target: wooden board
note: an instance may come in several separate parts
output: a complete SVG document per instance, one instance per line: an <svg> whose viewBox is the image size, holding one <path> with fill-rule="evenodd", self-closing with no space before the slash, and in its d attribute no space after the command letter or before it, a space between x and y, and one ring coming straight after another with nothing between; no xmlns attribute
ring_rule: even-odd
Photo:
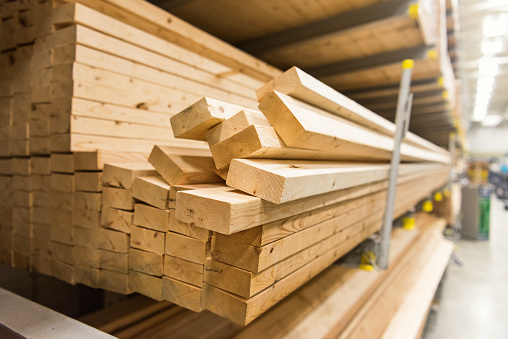
<svg viewBox="0 0 508 339"><path fill-rule="evenodd" d="M123 163L119 164L109 163L104 165L103 172L103 184L106 186L121 188L129 190L132 189L132 185L135 177L142 176L150 176L157 175L157 171L148 163L144 162L137 162L135 163Z"/></svg>
<svg viewBox="0 0 508 339"><path fill-rule="evenodd" d="M151 252L144 251L133 248L130 248L129 253L129 270L134 271L140 272L151 275L161 277L163 274L164 262L163 255Z"/></svg>
<svg viewBox="0 0 508 339"><path fill-rule="evenodd" d="M164 255L164 275L174 279L182 281L198 287L202 287L203 281L203 277L204 265L189 261L179 258L167 255Z"/></svg>
<svg viewBox="0 0 508 339"><path fill-rule="evenodd" d="M188 184L199 183L199 184L220 182L223 181L215 172L215 168L214 163L211 157L193 156L187 156L171 154L170 150L155 145L149 157L148 161L154 166L157 171L170 185L179 184Z"/></svg>
<svg viewBox="0 0 508 339"><path fill-rule="evenodd" d="M265 115L280 136L288 146L307 148L343 154L361 155L374 160L390 159L394 140L387 136L367 129L341 118L277 92L271 91L260 104L259 108ZM401 159L408 161L434 161L446 163L451 162L449 157L404 143L401 146Z"/></svg>
<svg viewBox="0 0 508 339"><path fill-rule="evenodd" d="M196 239L172 232L167 232L165 238L166 236L165 245L165 254L183 259L199 264L204 264L205 261L208 255L209 257L210 244L208 239L204 240Z"/></svg>
<svg viewBox="0 0 508 339"><path fill-rule="evenodd" d="M199 312L202 310L201 303L201 288L164 276L162 279L162 298L176 304L191 310L195 312Z"/></svg>
<svg viewBox="0 0 508 339"><path fill-rule="evenodd" d="M109 187L103 187L103 193L102 199L103 207L108 207L125 210L134 210L134 205L133 194L131 190L121 188Z"/></svg>
<svg viewBox="0 0 508 339"><path fill-rule="evenodd" d="M133 248L155 253L160 255L164 254L165 238L165 233L147 229L137 226L132 227L130 245Z"/></svg>
<svg viewBox="0 0 508 339"><path fill-rule="evenodd" d="M284 204L274 204L235 190L218 192L214 189L208 189L189 191L181 191L176 194L178 203L175 210L176 218L185 223L194 223L194 225L224 234L231 234L270 222L315 209L319 207L329 206L337 203L383 190L387 187L387 181L341 190ZM433 175L433 179L426 178L424 182L440 182L442 176L447 177L446 170ZM424 174L404 177L398 179L399 184L429 175L429 172ZM201 207L197 210L195 206Z"/></svg>
<svg viewBox="0 0 508 339"><path fill-rule="evenodd" d="M133 188L133 197L143 202L158 208L161 209L168 209L168 198L170 186L159 176L152 176L148 177L138 177L134 179Z"/></svg>
<svg viewBox="0 0 508 339"><path fill-rule="evenodd" d="M133 223L138 226L158 231L165 232L169 231L170 215L170 210L159 209L148 205L142 204L137 203L135 206Z"/></svg>
<svg viewBox="0 0 508 339"><path fill-rule="evenodd" d="M127 211L110 207L104 206L102 209L100 218L101 218L100 223L102 227L107 228L125 233L130 234L133 226L134 213L131 211Z"/></svg>
<svg viewBox="0 0 508 339"><path fill-rule="evenodd" d="M133 291L135 291L156 300L161 301L162 299L162 280L161 278L135 271L129 271L129 288Z"/></svg>
<svg viewBox="0 0 508 339"><path fill-rule="evenodd" d="M395 125L391 122L362 106L306 73L297 67L292 67L287 71L256 91L259 103L272 91L277 91L315 106L371 129L388 135L393 136L395 132ZM444 154L448 154L443 149L412 133L406 133L405 140L411 144Z"/></svg>
<svg viewBox="0 0 508 339"><path fill-rule="evenodd" d="M205 135L208 143L210 147L217 143L222 141L241 131L249 126L254 124L264 126L269 126L268 122L261 112L257 112L253 110L249 111L241 111L209 130Z"/></svg>
<svg viewBox="0 0 508 339"><path fill-rule="evenodd" d="M197 140L206 140L205 134L207 130L245 109L244 107L234 105L221 101L205 97L196 102L171 118L171 124L174 136L178 138Z"/></svg>
<svg viewBox="0 0 508 339"><path fill-rule="evenodd" d="M195 226L192 224L187 224L180 221L176 219L174 210L170 210L169 229L171 232L181 234L193 238L201 240L207 240L211 236L211 232L209 230Z"/></svg>
<svg viewBox="0 0 508 339"><path fill-rule="evenodd" d="M100 249L98 250L99 258L99 268L121 273L128 274L129 272L128 264L129 260L129 253L119 253Z"/></svg>

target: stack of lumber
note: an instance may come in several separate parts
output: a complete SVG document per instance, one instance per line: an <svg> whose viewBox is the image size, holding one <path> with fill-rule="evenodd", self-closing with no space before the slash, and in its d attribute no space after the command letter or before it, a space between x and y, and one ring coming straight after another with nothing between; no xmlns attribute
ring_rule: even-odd
<svg viewBox="0 0 508 339"><path fill-rule="evenodd" d="M441 236L445 220L421 213L416 216L416 226L414 230L394 229L390 254L390 267L387 271L369 272L344 266L333 265L307 283L246 327L240 327L207 311L196 314L174 305L151 303L144 299L134 298L116 306L105 309L84 317L82 321L121 338L132 338L141 333L151 337L180 338L257 338L264 335L273 338L327 338L331 337L350 338L419 338L437 287L447 265L454 245Z"/></svg>
<svg viewBox="0 0 508 339"><path fill-rule="evenodd" d="M319 2L293 1L291 6L276 0L272 7L265 4L249 4L239 9L234 0L221 0L221 14L235 13L227 23L213 19L215 11L206 0L198 0L190 2L156 2L163 8L270 63L284 69L294 66L299 67L362 104L393 121L396 106L402 59L415 59L412 90L415 94L413 104L413 116L418 115L418 119L411 119L410 130L442 146L447 146L446 134L455 128L460 128L460 123L452 119L457 89L453 68L450 59L448 43L453 54L454 39L447 38L447 28L454 29L453 20L447 20L447 12L457 11L452 1L410 0L364 1ZM249 21L249 25L241 24Z"/></svg>
<svg viewBox="0 0 508 339"><path fill-rule="evenodd" d="M115 279L104 278L110 272L126 275L125 266L119 271L112 270L104 257L112 253L127 254L113 251L106 244L98 245L97 232L125 239L128 231L104 227L112 218L129 215L109 206L101 214L102 204L110 204L112 186L106 182L106 197L103 201L102 171L105 163L118 164L145 163L154 143L172 147L173 154L209 153L205 143L178 140L173 137L169 118L205 94L249 107L257 106L254 90L281 72L276 69L199 30L155 6L140 0L61 1L43 0L24 1L10 0L1 2L0 91L0 262L54 276L70 283L82 283L94 287L103 286L107 289L129 291L126 284L119 288ZM111 224L113 228L121 221L116 219ZM102 269L98 254L103 253ZM98 278L103 269L103 280Z"/></svg>

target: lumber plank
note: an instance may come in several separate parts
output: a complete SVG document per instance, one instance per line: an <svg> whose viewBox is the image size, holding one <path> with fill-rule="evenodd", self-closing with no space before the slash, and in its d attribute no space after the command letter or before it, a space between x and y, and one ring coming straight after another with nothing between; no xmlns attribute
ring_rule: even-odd
<svg viewBox="0 0 508 339"><path fill-rule="evenodd" d="M100 217L100 224L102 227L114 230L125 233L130 234L134 223L134 213L131 211L127 211L115 208L103 206Z"/></svg>
<svg viewBox="0 0 508 339"><path fill-rule="evenodd" d="M103 172L74 172L74 183L76 191L95 192L102 192Z"/></svg>
<svg viewBox="0 0 508 339"><path fill-rule="evenodd" d="M204 264L205 260L209 256L210 248L210 244L208 239L202 240L196 239L172 232L168 232L165 236L165 254L183 259L199 264Z"/></svg>
<svg viewBox="0 0 508 339"><path fill-rule="evenodd" d="M214 189L208 189L184 191L177 192L177 199L178 203L175 210L175 215L177 219L185 223L194 223L194 225L224 234L231 234L270 222L315 209L319 207L329 206L340 202L359 197L386 189L387 185L386 181L369 184L328 193L313 197L283 204L274 204L252 196L239 191L218 191ZM398 185L430 174L428 173L398 178ZM431 183L447 175L445 170L441 172L435 172L433 180L427 178ZM201 206L197 210L195 206Z"/></svg>
<svg viewBox="0 0 508 339"><path fill-rule="evenodd" d="M126 189L111 187L105 187L104 185L102 194L103 194L102 202L104 207L109 207L118 209L129 210L134 210L134 202L133 195L132 191Z"/></svg>
<svg viewBox="0 0 508 339"><path fill-rule="evenodd" d="M136 271L151 275L160 277L163 275L163 271L165 263L163 255L151 252L144 251L133 248L130 248L129 253L129 270Z"/></svg>
<svg viewBox="0 0 508 339"><path fill-rule="evenodd" d="M151 176L147 177L135 177L133 185L133 197L136 199L160 209L168 209L168 199L170 187L167 183L162 177L158 176Z"/></svg>
<svg viewBox="0 0 508 339"><path fill-rule="evenodd" d="M100 249L106 250L119 253L128 253L129 249L129 235L125 233L107 229L99 229L97 239L98 237L97 247Z"/></svg>
<svg viewBox="0 0 508 339"><path fill-rule="evenodd" d="M133 182L135 177L142 176L152 176L157 175L157 171L149 163L143 162L136 162L134 163L108 163L104 165L103 172L103 184L106 186L121 188L129 190L132 189Z"/></svg>
<svg viewBox="0 0 508 339"><path fill-rule="evenodd" d="M156 300L161 301L162 299L162 280L161 278L135 271L130 271L128 277L129 275L129 288L133 291L135 291Z"/></svg>
<svg viewBox="0 0 508 339"><path fill-rule="evenodd" d="M179 138L195 140L206 140L206 135L207 130L229 118L246 108L206 97L204 97L177 114L171 117L171 124L175 138Z"/></svg>
<svg viewBox="0 0 508 339"><path fill-rule="evenodd" d="M114 152L100 151L94 150L96 151L78 151L73 153L74 157L74 169L77 171L97 171L102 170L105 163L129 162L146 160L148 155L134 152L126 153L115 151Z"/></svg>
<svg viewBox="0 0 508 339"><path fill-rule="evenodd" d="M195 312L199 312L202 310L201 301L201 293L202 289L198 287L164 276L162 279L162 299L167 300L171 302L186 308Z"/></svg>
<svg viewBox="0 0 508 339"><path fill-rule="evenodd" d="M203 277L204 265L168 255L164 255L164 275L174 279L179 280L198 287L202 287L203 281Z"/></svg>
<svg viewBox="0 0 508 339"><path fill-rule="evenodd" d="M98 250L99 258L99 268L121 273L128 274L129 272L128 266L129 258L129 253L119 253L100 249Z"/></svg>
<svg viewBox="0 0 508 339"><path fill-rule="evenodd" d="M169 225L169 231L176 233L185 235L189 237L201 240L207 240L211 236L211 232L209 230L195 226L192 224L187 224L180 221L176 219L174 210L170 210Z"/></svg>
<svg viewBox="0 0 508 339"><path fill-rule="evenodd" d="M211 157L192 156L188 156L171 154L171 150L164 147L155 145L148 159L148 160L162 177L171 185L178 184L189 184L198 183L202 184L219 182L224 181L215 172L215 166Z"/></svg>
<svg viewBox="0 0 508 339"><path fill-rule="evenodd" d="M99 287L103 289L117 293L124 294L129 294L133 292L129 287L128 279L129 275L117 272L110 271L106 270L99 270Z"/></svg>
<svg viewBox="0 0 508 339"><path fill-rule="evenodd" d="M207 141L210 147L217 143L222 141L241 131L249 126L254 124L264 126L269 126L268 122L261 112L250 111L246 111L242 110L236 114L206 132L205 135Z"/></svg>
<svg viewBox="0 0 508 339"><path fill-rule="evenodd" d="M272 288L267 289L248 299L241 298L230 293L214 287L206 283L203 284L203 297L202 301L203 307L213 312L229 319L233 322L242 325L247 325L269 308L298 288L311 278L315 276L331 264L331 263L351 249L359 242L372 233L381 226L380 222L364 234L360 233L362 237L344 251L332 250L308 263L300 269L292 273L285 278L274 284Z"/></svg>
<svg viewBox="0 0 508 339"><path fill-rule="evenodd" d="M170 216L170 210L166 210L155 208L151 206L137 203L134 210L134 218L133 222L135 225L154 230L163 232L167 232L169 230Z"/></svg>
<svg viewBox="0 0 508 339"><path fill-rule="evenodd" d="M273 91L264 98L259 107L280 136L288 146L316 149L336 153L361 155L376 160L390 159L392 150L394 146L393 139L385 135L375 132L319 109L294 99L284 94ZM449 157L404 143L401 146L401 159L407 161L434 161L446 163L451 162Z"/></svg>
<svg viewBox="0 0 508 339"><path fill-rule="evenodd" d="M361 156L350 154L334 154L329 152L293 147L288 147L278 135L274 128L270 126L251 125L243 130L220 142L210 147L217 169L227 169L233 159L243 158L264 159L280 159L325 160L366 160L365 156Z"/></svg>
<svg viewBox="0 0 508 339"><path fill-rule="evenodd" d="M389 121L357 103L320 81L306 73L297 67L292 67L284 73L272 80L256 91L259 103L272 91L277 91L303 101L310 104L374 130L388 135L393 136L395 132L395 125ZM405 140L411 144L429 149L446 155L447 152L426 140L412 133L405 134Z"/></svg>
<svg viewBox="0 0 508 339"><path fill-rule="evenodd" d="M387 179L390 166L386 164L340 163L318 161L320 162L289 160L285 161L279 160L260 160L234 159L231 163L228 178L227 185L274 203L278 204L320 194L352 187Z"/></svg>
<svg viewBox="0 0 508 339"><path fill-rule="evenodd" d="M131 233L130 246L144 251L151 252L161 255L165 254L165 233L147 229L137 226L133 226Z"/></svg>
<svg viewBox="0 0 508 339"><path fill-rule="evenodd" d="M101 213L97 211L75 208L73 211L73 218L72 222L73 226L76 226L84 228L91 229L100 227L101 223Z"/></svg>
<svg viewBox="0 0 508 339"><path fill-rule="evenodd" d="M73 264L73 272L76 283L82 284L94 288L99 288L99 278L100 270L96 268L91 267L77 264Z"/></svg>

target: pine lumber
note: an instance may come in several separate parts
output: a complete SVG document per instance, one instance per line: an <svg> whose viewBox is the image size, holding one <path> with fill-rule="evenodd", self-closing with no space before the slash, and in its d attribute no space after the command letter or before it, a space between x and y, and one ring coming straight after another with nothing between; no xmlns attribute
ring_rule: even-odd
<svg viewBox="0 0 508 339"><path fill-rule="evenodd" d="M201 301L201 297L202 289L198 287L164 276L162 279L162 299L166 300L186 308L195 312L199 312L202 310Z"/></svg>
<svg viewBox="0 0 508 339"><path fill-rule="evenodd" d="M242 110L236 114L214 127L207 131L205 134L206 139L210 147L228 138L253 124L254 125L269 126L269 123L261 112L257 112L253 110L248 111Z"/></svg>
<svg viewBox="0 0 508 339"><path fill-rule="evenodd" d="M99 288L99 280L100 270L96 268L91 267L77 264L73 264L73 273L76 283L82 284L89 287L94 288Z"/></svg>
<svg viewBox="0 0 508 339"><path fill-rule="evenodd" d="M101 192L102 188L103 178L102 179L103 172L75 172L74 175L75 183L74 183L76 191L97 192Z"/></svg>
<svg viewBox="0 0 508 339"><path fill-rule="evenodd" d="M137 162L135 163L108 163L104 165L103 172L103 183L105 186L121 188L129 190L132 189L133 182L135 177L142 176L150 176L157 175L157 171L149 163L143 162Z"/></svg>
<svg viewBox="0 0 508 339"><path fill-rule="evenodd" d="M177 114L171 117L171 124L175 138L179 138L195 140L206 140L206 131L243 110L246 110L246 108L210 98L204 97Z"/></svg>
<svg viewBox="0 0 508 339"><path fill-rule="evenodd" d="M273 91L260 103L259 107L280 136L288 146L315 149L335 153L355 155L359 155L376 160L386 160L391 158L391 151L394 146L392 138L348 121L327 112L294 99L284 94ZM451 162L449 157L413 146L402 142L401 149L401 160L406 161L433 161L445 163Z"/></svg>
<svg viewBox="0 0 508 339"><path fill-rule="evenodd" d="M360 223L359 226L362 226L361 220L368 222L374 219L379 219L384 210L382 202L381 204L363 206L350 212L325 221L316 225L283 238L261 247L243 244L232 241L226 236L217 235L213 238L212 249L212 259L256 273L261 271L288 257L321 241L338 233L354 224Z"/></svg>
<svg viewBox="0 0 508 339"><path fill-rule="evenodd" d="M137 177L134 179L132 195L136 199L160 209L168 209L169 193L170 187L166 181L162 177L158 176L150 176L146 177Z"/></svg>
<svg viewBox="0 0 508 339"><path fill-rule="evenodd" d="M74 208L72 218L73 216L72 222L73 226L90 229L97 228L101 226L101 213L97 211L82 209Z"/></svg>
<svg viewBox="0 0 508 339"><path fill-rule="evenodd" d="M128 266L129 258L129 253L119 253L100 249L98 250L99 258L99 268L121 273L128 274L129 272Z"/></svg>
<svg viewBox="0 0 508 339"><path fill-rule="evenodd" d="M179 234L171 232L167 232L165 236L165 254L189 261L199 264L204 264L205 260L209 256L210 248L210 244L208 239L203 240L191 238L184 235Z"/></svg>
<svg viewBox="0 0 508 339"><path fill-rule="evenodd" d="M375 183L341 190L282 204L274 204L256 197L235 190L225 191L218 191L214 189L191 190L177 192L177 199L178 203L175 210L175 215L177 219L185 223L194 223L194 225L224 234L231 234L294 215L322 207L328 206L351 199L361 197L387 188L387 181L382 181ZM398 184L400 184L424 177L421 181L427 183L429 187L436 183L443 184L448 175L446 170L432 173L424 173L398 178ZM199 205L199 209L194 207Z"/></svg>
<svg viewBox="0 0 508 339"><path fill-rule="evenodd" d="M260 103L271 91L277 91L337 115L371 129L388 135L393 136L395 132L395 125L391 122L364 107L320 81L306 73L297 67L293 67L288 70L262 87L255 91ZM447 155L449 152L410 132L405 135L405 141L414 145Z"/></svg>
<svg viewBox="0 0 508 339"><path fill-rule="evenodd" d="M131 247L146 251L155 253L160 255L164 255L165 239L165 233L147 229L138 226L134 226L131 231L131 235L130 244Z"/></svg>
<svg viewBox="0 0 508 339"><path fill-rule="evenodd" d="M158 301L162 301L162 280L161 278L135 271L129 271L128 278L129 276L129 289L137 292L147 296Z"/></svg>
<svg viewBox="0 0 508 339"><path fill-rule="evenodd" d="M102 198L103 207L108 207L125 210L134 210L134 204L133 195L132 191L126 189L113 187L103 187Z"/></svg>
<svg viewBox="0 0 508 339"><path fill-rule="evenodd" d="M343 162L339 163L335 162L313 161L284 160L236 159L232 161L228 175L227 185L274 203L278 204L320 194L321 194L388 179L390 164L371 164ZM440 167L425 164L415 166L403 164L400 167L400 174L403 175Z"/></svg>
<svg viewBox="0 0 508 339"><path fill-rule="evenodd" d="M77 151L73 153L74 161L74 169L77 171L97 171L102 170L105 163L114 163L123 162L142 161L147 159L147 155L142 153L138 153L134 152L124 153L116 151L111 152L99 151L96 150L92 151ZM175 147L175 152L177 149Z"/></svg>
<svg viewBox="0 0 508 339"><path fill-rule="evenodd" d="M129 287L129 278L128 280L129 275L127 274L105 270L99 270L99 288L100 288L117 293L124 294L129 294L133 292Z"/></svg>
<svg viewBox="0 0 508 339"><path fill-rule="evenodd" d="M199 184L220 182L223 181L215 172L215 166L211 157L195 156L188 156L171 154L171 152L162 146L155 145L148 159L148 160L162 177L171 185L178 184L188 184L199 183Z"/></svg>
<svg viewBox="0 0 508 339"><path fill-rule="evenodd" d="M100 217L100 224L102 227L118 231L124 233L130 234L133 225L134 213L131 211L127 211L110 207L103 206Z"/></svg>
<svg viewBox="0 0 508 339"><path fill-rule="evenodd" d="M200 184L181 184L171 185L169 195L169 199L173 201L177 200L176 199L176 193L180 191L189 190L202 189L215 188L227 190L231 188L225 185L225 183L221 182L222 183Z"/></svg>
<svg viewBox="0 0 508 339"><path fill-rule="evenodd" d="M161 232L169 232L170 214L170 210L159 209L148 205L136 203L134 211L134 217L133 222L135 225Z"/></svg>
<svg viewBox="0 0 508 339"><path fill-rule="evenodd" d="M361 241L381 227L380 222L358 234L359 238L353 243L348 244L349 246L339 250L338 249L332 250L308 263L300 269L292 273L285 278L277 282L269 289L267 289L248 299L241 298L230 293L219 289L205 283L203 285L203 296L202 303L204 308L208 309L217 314L227 318L233 322L240 325L247 325L269 308L281 300L302 285L311 278L315 276L348 251Z"/></svg>
<svg viewBox="0 0 508 339"><path fill-rule="evenodd" d="M192 224L187 224L180 221L176 219L174 210L170 210L169 225L169 231L187 236L193 238L201 240L207 240L211 236L211 232L209 230L195 226Z"/></svg>
<svg viewBox="0 0 508 339"><path fill-rule="evenodd" d="M129 235L125 233L112 230L105 229L93 230L92 232L98 232L97 239L97 247L100 249L106 250L119 253L128 253L129 249Z"/></svg>
<svg viewBox="0 0 508 339"><path fill-rule="evenodd" d="M129 250L129 270L136 271L155 276L161 277L163 274L163 270L165 262L163 256L163 255L151 252L144 251L136 249L131 247Z"/></svg>
<svg viewBox="0 0 508 339"><path fill-rule="evenodd" d="M278 135L274 128L270 126L251 125L239 132L210 147L216 166L219 170L227 169L233 159L243 158L264 159L286 159L331 160L365 160L366 158L362 156L338 154L316 150L312 150L294 147L288 147Z"/></svg>
<svg viewBox="0 0 508 339"><path fill-rule="evenodd" d="M179 280L198 287L202 287L203 279L204 265L200 264L176 257L165 255L164 258L164 275L174 279Z"/></svg>

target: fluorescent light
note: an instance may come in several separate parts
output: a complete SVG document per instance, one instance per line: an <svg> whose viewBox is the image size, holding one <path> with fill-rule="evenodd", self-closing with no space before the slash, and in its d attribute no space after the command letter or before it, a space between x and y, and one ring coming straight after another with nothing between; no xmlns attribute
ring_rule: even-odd
<svg viewBox="0 0 508 339"><path fill-rule="evenodd" d="M475 121L482 121L485 116L486 116L487 112L487 106L476 106L474 111L472 119Z"/></svg>
<svg viewBox="0 0 508 339"><path fill-rule="evenodd" d="M492 86L495 82L495 78L492 76L488 76L484 77L480 77L478 80L478 86Z"/></svg>
<svg viewBox="0 0 508 339"><path fill-rule="evenodd" d="M487 61L489 62L484 62L479 65L479 70L481 74L490 75L498 74L497 73L499 67L498 64L492 61Z"/></svg>
<svg viewBox="0 0 508 339"><path fill-rule="evenodd" d="M477 93L491 93L493 89L493 86L489 85L491 86L482 86L478 85L477 88Z"/></svg>
<svg viewBox="0 0 508 339"><path fill-rule="evenodd" d="M490 102L490 97L488 98L476 98L475 105L478 106L488 106Z"/></svg>
<svg viewBox="0 0 508 339"><path fill-rule="evenodd" d="M476 101L481 101L479 102L486 101L490 101L491 95L491 93L489 92L485 93L477 93L476 97Z"/></svg>
<svg viewBox="0 0 508 339"><path fill-rule="evenodd" d="M486 42L482 43L481 50L483 54L495 54L501 52L503 48L503 43L500 41L488 41L490 42Z"/></svg>
<svg viewBox="0 0 508 339"><path fill-rule="evenodd" d="M486 37L492 37L501 36L505 35L505 34L507 30L507 22L504 20L500 18L501 19L490 20L485 22L483 28L483 35Z"/></svg>
<svg viewBox="0 0 508 339"><path fill-rule="evenodd" d="M482 124L483 126L494 127L498 125L502 121L502 117L499 115L488 115L490 116L485 116L483 120L482 119Z"/></svg>

